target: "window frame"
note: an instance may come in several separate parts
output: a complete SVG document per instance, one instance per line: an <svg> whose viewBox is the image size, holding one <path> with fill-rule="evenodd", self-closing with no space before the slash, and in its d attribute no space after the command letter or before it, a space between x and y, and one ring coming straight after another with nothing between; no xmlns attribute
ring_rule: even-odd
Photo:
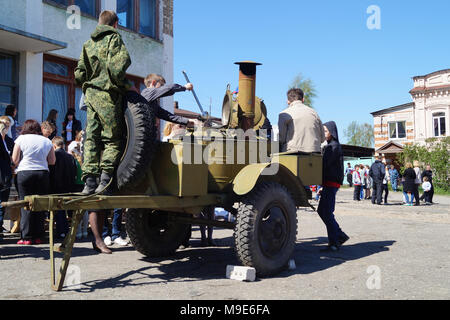
<svg viewBox="0 0 450 320"><path fill-rule="evenodd" d="M433 137L439 138L440 137L446 137L448 131L446 118L446 112L435 112L433 113L432 114L432 123L433 133L432 131ZM444 119L445 133L443 136L441 133L441 119ZM439 135L436 135L435 133L435 129L434 124L435 120L438 120L438 131Z"/></svg>
<svg viewBox="0 0 450 320"><path fill-rule="evenodd" d="M44 3L45 3L52 6L63 9L67 9L70 6L75 4L75 0L68 0L68 5L63 5L52 0L42 0L43 2ZM81 13L82 16L90 18L98 19L99 13L100 15L101 5L101 0L94 0L96 8L95 9L95 16L92 15L88 13L82 12Z"/></svg>
<svg viewBox="0 0 450 320"><path fill-rule="evenodd" d="M74 72L76 67L77 67L78 61L72 60L51 55L47 54L44 54L43 63L46 61L66 65L68 68L68 77L61 76L59 75L43 72L43 82L47 82L66 85L68 86L68 103L67 108L75 110L76 114L79 114L80 110L78 109L78 105L75 105L76 99L76 89L81 87L76 84ZM140 88L140 84L144 84L144 78L139 77L127 74L126 78L133 82L136 88ZM41 111L43 120L47 115L44 114L44 87L43 85L42 98L42 106ZM155 121L158 128L159 128L160 122L159 118ZM159 130L158 135L159 137Z"/></svg>
<svg viewBox="0 0 450 320"><path fill-rule="evenodd" d="M150 38L157 41L161 41L159 38L159 10L160 2L159 0L155 0L155 34L154 36L150 36L139 32L140 22L140 1L138 0L131 0L129 1L133 1L134 19L133 24L132 22L133 27L132 29L125 27L121 25L118 25L118 28L121 30L132 32L144 37Z"/></svg>
<svg viewBox="0 0 450 320"><path fill-rule="evenodd" d="M407 139L407 135L406 120L401 120L403 121L392 121L388 122L388 133L389 139L396 140L405 140ZM399 123L404 123L405 132L405 136L403 137L399 137L399 133L398 126ZM391 124L395 124L396 128L395 135L395 137L391 137L391 135L390 128Z"/></svg>
<svg viewBox="0 0 450 320"><path fill-rule="evenodd" d="M19 103L19 74L20 58L19 54L11 52L0 50L0 54L3 55L11 57L13 60L12 81L11 83L5 82L0 82L0 85L3 86L12 88L13 92L12 96L13 100L11 104L15 105L18 113L19 111L18 105Z"/></svg>

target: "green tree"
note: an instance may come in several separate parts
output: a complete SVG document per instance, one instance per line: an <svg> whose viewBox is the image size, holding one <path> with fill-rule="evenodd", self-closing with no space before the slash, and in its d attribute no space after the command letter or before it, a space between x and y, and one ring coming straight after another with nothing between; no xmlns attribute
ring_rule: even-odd
<svg viewBox="0 0 450 320"><path fill-rule="evenodd" d="M358 124L356 121L352 121L346 129L344 129L344 135L347 139L347 144L352 145L364 147L373 147L374 141L374 133L372 125L366 123L362 124Z"/></svg>
<svg viewBox="0 0 450 320"><path fill-rule="evenodd" d="M397 161L402 165L401 172L404 171L406 162L412 162L416 160L424 167L427 165L431 166L433 173L433 184L437 187L449 192L450 187L449 170L450 166L449 162L450 156L450 137L446 137L444 138L433 138L425 140L425 145L419 144L406 145L401 153L397 157Z"/></svg>
<svg viewBox="0 0 450 320"><path fill-rule="evenodd" d="M296 88L301 88L304 93L304 97L305 99L304 104L314 109L313 105L313 101L317 96L317 91L315 86L312 80L308 78L304 78L302 74L300 72L294 79L291 84L289 88L289 89Z"/></svg>

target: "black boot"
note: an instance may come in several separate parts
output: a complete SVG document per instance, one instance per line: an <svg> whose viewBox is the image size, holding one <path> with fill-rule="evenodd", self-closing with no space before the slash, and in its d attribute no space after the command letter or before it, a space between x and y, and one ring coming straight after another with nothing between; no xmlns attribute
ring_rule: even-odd
<svg viewBox="0 0 450 320"><path fill-rule="evenodd" d="M86 178L85 185L85 186L81 193L83 195L90 195L94 193L97 186L97 180L95 176L89 176Z"/></svg>
<svg viewBox="0 0 450 320"><path fill-rule="evenodd" d="M99 185L98 186L95 191L95 193L100 193L107 196L110 195L112 195L111 184L108 188L108 184L111 182L112 178L112 175L102 172Z"/></svg>

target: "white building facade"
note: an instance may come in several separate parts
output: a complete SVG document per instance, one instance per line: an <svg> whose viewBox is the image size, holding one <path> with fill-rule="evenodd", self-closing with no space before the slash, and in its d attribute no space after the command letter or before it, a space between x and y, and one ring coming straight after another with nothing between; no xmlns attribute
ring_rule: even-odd
<svg viewBox="0 0 450 320"><path fill-rule="evenodd" d="M414 86L410 92L413 102L373 112L374 122L375 147L376 153L387 156L390 154L400 153L404 145L416 143L425 144L427 139L432 138L440 138L449 136L450 120L450 69L446 69L421 76L417 76L413 78Z"/></svg>
<svg viewBox="0 0 450 320"><path fill-rule="evenodd" d="M134 82L137 88L144 88L144 77L150 73L162 74L168 82L173 82L173 0L2 0L2 9L0 13L0 115L4 115L4 108L9 104L17 105L19 125L28 119L34 119L40 122L46 119L49 111L53 109L58 110L58 133L60 133L63 120L68 109L75 109L77 118L85 122L85 113L77 111L82 89L76 85L73 74L82 49L83 43L89 39L96 26L99 13L104 10L114 10L119 15L119 31L131 56L132 64L127 71L127 77ZM162 107L173 111L173 99L164 99Z"/></svg>

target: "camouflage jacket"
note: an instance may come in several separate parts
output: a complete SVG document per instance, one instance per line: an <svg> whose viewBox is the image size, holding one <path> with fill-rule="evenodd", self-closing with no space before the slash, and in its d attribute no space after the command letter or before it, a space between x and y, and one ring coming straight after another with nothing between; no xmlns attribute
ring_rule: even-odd
<svg viewBox="0 0 450 320"><path fill-rule="evenodd" d="M75 70L75 77L76 83L82 87L84 94L87 88L93 88L98 90L123 94L134 85L126 79L126 71L131 64L131 60L128 52L120 35L115 28L105 25L98 25L92 34L91 39L84 43L81 55L77 66Z"/></svg>

